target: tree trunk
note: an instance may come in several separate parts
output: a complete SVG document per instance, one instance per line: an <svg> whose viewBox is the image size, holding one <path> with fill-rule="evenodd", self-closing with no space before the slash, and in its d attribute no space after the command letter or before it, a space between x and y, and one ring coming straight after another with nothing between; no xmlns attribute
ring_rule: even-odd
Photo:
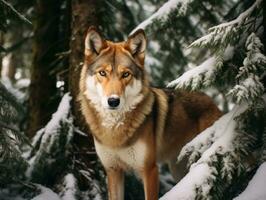
<svg viewBox="0 0 266 200"><path fill-rule="evenodd" d="M71 49L70 57L69 80L69 86L70 92L73 98L73 113L76 119L75 124L79 126L80 129L87 132L87 129L80 111L80 106L77 101L77 97L79 92L79 81L80 73L83 63L84 43L86 32L91 25L98 26L97 13L97 0L73 0L72 3L72 34L70 42L70 51Z"/></svg>
<svg viewBox="0 0 266 200"><path fill-rule="evenodd" d="M263 4L263 26L264 30L263 37L263 42L262 40L264 47L264 53L266 56L266 1L264 0L262 4Z"/></svg>
<svg viewBox="0 0 266 200"><path fill-rule="evenodd" d="M58 102L54 100L57 91L56 88L56 76L48 74L54 67L53 63L55 59L56 53L58 53L58 49L59 31L60 13L60 9L61 1L47 0L37 0L35 6L36 12L37 14L35 24L35 28L34 45L33 49L34 53L33 63L31 71L31 82L29 94L29 121L27 133L28 137L33 137L38 129L39 129L45 125L51 117L51 115L55 110Z"/></svg>
<svg viewBox="0 0 266 200"><path fill-rule="evenodd" d="M262 4L263 8L263 36L262 38L263 42L262 40L264 47L264 55L266 55L266 0L263 0ZM264 88L265 86L266 88L266 75L264 75L263 78L262 82L263 81Z"/></svg>
<svg viewBox="0 0 266 200"><path fill-rule="evenodd" d="M21 49L19 47L15 48L6 55L5 58L6 61L4 67L3 65L2 77L6 77L7 78L12 82L16 81L15 80L15 76L17 69L23 65L22 58L22 54ZM23 35L23 31L21 28L17 27L12 27L11 31L7 36L5 39L5 41L9 46L13 46L17 43L22 40Z"/></svg>
<svg viewBox="0 0 266 200"><path fill-rule="evenodd" d="M81 69L83 64L84 56L84 42L86 33L90 25L98 26L97 14L98 0L72 0L72 19L71 26L72 32L70 41L69 80L69 88L72 98L73 96L72 105L72 112L74 116L74 123L78 128L89 136L85 137L77 133L74 134L74 138L75 154L77 158L78 162L75 162L75 169L79 170L96 169L95 162L97 158L94 151L94 147L92 137L89 133L89 129L85 122L85 120L80 111L80 106L78 101L77 103L77 97L79 93L79 80ZM91 183L83 177L79 177L79 185L82 190L86 190L90 187ZM94 170L96 172L100 170ZM97 176L95 173L93 176Z"/></svg>
<svg viewBox="0 0 266 200"><path fill-rule="evenodd" d="M2 67L2 60L3 58L0 50L0 77L1 79ZM0 32L0 45L2 46L4 42L4 39L3 34L4 33Z"/></svg>

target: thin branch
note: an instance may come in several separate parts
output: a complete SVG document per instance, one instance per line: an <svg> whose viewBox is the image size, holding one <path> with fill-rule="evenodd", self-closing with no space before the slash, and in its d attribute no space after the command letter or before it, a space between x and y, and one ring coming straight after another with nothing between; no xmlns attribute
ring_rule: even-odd
<svg viewBox="0 0 266 200"><path fill-rule="evenodd" d="M1 0L2 3L6 6L7 6L7 8L11 11L19 18L25 22L31 25L33 24L25 17L25 16L20 13L9 3L4 0Z"/></svg>

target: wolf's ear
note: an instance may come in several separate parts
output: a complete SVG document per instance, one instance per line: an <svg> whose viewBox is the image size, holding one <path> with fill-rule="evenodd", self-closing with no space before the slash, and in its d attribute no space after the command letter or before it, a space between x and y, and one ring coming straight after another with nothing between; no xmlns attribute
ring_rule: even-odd
<svg viewBox="0 0 266 200"><path fill-rule="evenodd" d="M126 42L126 49L129 50L133 57L142 65L144 65L145 53L146 48L147 44L145 33L143 29L139 29L131 35L129 37L127 41Z"/></svg>
<svg viewBox="0 0 266 200"><path fill-rule="evenodd" d="M103 49L106 47L106 42L102 37L100 33L98 31L96 27L92 26L88 29L85 41L85 54L89 55L94 54L98 55L101 51Z"/></svg>

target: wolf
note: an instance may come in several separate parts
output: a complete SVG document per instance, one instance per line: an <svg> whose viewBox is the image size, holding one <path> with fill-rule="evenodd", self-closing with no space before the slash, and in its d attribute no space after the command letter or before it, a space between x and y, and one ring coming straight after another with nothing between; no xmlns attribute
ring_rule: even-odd
<svg viewBox="0 0 266 200"><path fill-rule="evenodd" d="M154 200L158 199L158 162L168 163L170 170L175 178L178 178L178 169L176 163L177 156L183 146L199 133L211 125L221 116L221 113L210 97L202 93L197 92L175 91L154 88L149 85L149 77L144 67L145 55L147 43L145 32L141 29L137 30L134 34L130 35L126 41L120 42L114 42L104 39L99 31L94 27L90 27L87 32L85 40L84 63L80 74L79 87L80 91L79 100L82 112L93 136L96 152L107 174L108 196L110 200L124 200L124 173L128 171L133 171L141 177L143 183L146 200Z"/></svg>

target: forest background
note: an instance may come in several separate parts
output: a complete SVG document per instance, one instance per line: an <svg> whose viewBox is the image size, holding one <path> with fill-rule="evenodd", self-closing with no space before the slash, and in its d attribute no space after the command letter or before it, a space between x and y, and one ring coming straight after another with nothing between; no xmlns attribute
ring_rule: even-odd
<svg viewBox="0 0 266 200"><path fill-rule="evenodd" d="M143 28L147 34L148 44L145 66L150 75L153 86L203 91L212 97L225 115L215 124L185 146L176 160L180 161L187 156L189 173L177 185L171 178L166 166L160 166L160 195L162 199L265 199L266 195L263 186L263 181L266 177L265 78L266 57L265 52L266 38L265 34L266 20L266 9L265 0L205 0L201 1L185 0L62 0L0 0L0 177L0 199L34 200L51 199L61 200L84 199L106 199L105 174L95 153L92 139L81 115L77 101L79 73L83 62L84 38L88 27L93 25L99 28L105 38L116 41L123 41L136 29ZM142 184L129 173L126 185L126 199L143 199Z"/></svg>

